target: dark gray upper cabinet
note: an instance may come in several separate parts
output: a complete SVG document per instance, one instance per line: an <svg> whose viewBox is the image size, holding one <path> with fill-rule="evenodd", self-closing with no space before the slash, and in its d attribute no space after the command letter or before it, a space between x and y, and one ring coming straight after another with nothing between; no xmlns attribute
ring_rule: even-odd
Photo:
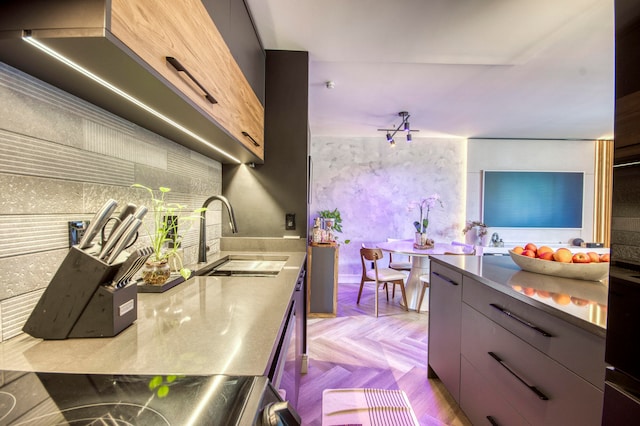
<svg viewBox="0 0 640 426"><path fill-rule="evenodd" d="M615 91L616 95L614 129L614 144L615 148L614 161L619 164L640 161L640 11L640 4L635 0L616 0L615 5L616 32L615 37Z"/></svg>
<svg viewBox="0 0 640 426"><path fill-rule="evenodd" d="M243 0L203 0L204 5L224 39L232 54L261 103L265 105L265 66L266 56L251 17L251 13Z"/></svg>

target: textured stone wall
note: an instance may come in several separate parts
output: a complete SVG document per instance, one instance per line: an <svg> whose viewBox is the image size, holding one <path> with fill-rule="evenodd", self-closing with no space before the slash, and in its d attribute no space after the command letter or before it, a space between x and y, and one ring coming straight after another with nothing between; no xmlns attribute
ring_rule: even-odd
<svg viewBox="0 0 640 426"><path fill-rule="evenodd" d="M412 224L419 219L419 211L407 211L408 204L437 193L441 196L444 206L434 208L430 215L429 235L439 242L463 241L462 230L464 226L465 216L466 163L467 141L459 139L414 138L412 143L398 142L395 148L391 148L383 137L353 138L313 137L311 145L312 169L312 203L310 209L311 220L318 215L318 211L339 208L343 222L343 234L338 234L341 241L351 239L351 244L342 244L340 248L339 273L344 276L351 275L359 278L361 271L359 250L363 242L381 242L391 238L413 238L415 230Z"/></svg>
<svg viewBox="0 0 640 426"><path fill-rule="evenodd" d="M0 300L4 306L13 298L46 287L68 250L68 220L89 220L107 199L113 198L122 206L129 202L151 207L147 192L131 188L131 184L138 183L155 188L162 186L171 188L169 200L187 205L190 210L199 207L208 196L221 193L221 164L38 80L0 62ZM207 217L207 234L212 251L218 251L221 226L221 205L217 202L211 205ZM184 255L186 263L197 262L198 225L185 232ZM136 247L148 243L148 238L139 238Z"/></svg>

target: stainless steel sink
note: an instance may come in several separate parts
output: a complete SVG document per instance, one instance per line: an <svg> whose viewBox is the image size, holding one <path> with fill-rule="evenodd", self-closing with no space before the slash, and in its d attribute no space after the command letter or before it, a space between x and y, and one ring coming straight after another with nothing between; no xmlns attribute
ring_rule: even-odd
<svg viewBox="0 0 640 426"><path fill-rule="evenodd" d="M259 255L251 256L235 255L228 257L221 262L218 262L210 267L198 272L197 275L214 276L233 276L256 277L274 277L278 275L285 265L289 256L281 256Z"/></svg>

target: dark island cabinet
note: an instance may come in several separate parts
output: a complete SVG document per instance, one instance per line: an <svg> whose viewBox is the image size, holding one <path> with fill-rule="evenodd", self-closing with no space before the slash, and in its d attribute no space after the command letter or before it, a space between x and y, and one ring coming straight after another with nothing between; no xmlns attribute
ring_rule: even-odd
<svg viewBox="0 0 640 426"><path fill-rule="evenodd" d="M528 424L537 425L599 425L603 410L604 368L604 338L498 290L500 283L487 284L478 277L432 258L430 290L428 358L430 378L437 376L473 424L514 425Z"/></svg>
<svg viewBox="0 0 640 426"><path fill-rule="evenodd" d="M459 403L460 391L461 314L462 300L462 274L432 262L430 276L429 317L429 328L428 373L429 377L438 377L449 391L455 400Z"/></svg>

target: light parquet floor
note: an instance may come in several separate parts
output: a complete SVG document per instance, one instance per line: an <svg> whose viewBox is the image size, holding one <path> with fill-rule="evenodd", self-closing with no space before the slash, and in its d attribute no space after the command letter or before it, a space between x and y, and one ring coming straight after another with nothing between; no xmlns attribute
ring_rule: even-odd
<svg viewBox="0 0 640 426"><path fill-rule="evenodd" d="M397 291L395 300L386 302L383 290L380 294L379 318L374 317L374 285L365 285L360 305L356 305L359 283L341 283L338 287L338 299L337 314L336 318L308 319L308 342L309 364L308 373L302 376L298 406L298 410L305 426L321 426L322 395L323 389L342 388L367 388L400 389L406 393L421 425L439 425L466 426L471 424L438 379L427 379L428 321L428 312L405 311L399 306L400 296Z"/></svg>

